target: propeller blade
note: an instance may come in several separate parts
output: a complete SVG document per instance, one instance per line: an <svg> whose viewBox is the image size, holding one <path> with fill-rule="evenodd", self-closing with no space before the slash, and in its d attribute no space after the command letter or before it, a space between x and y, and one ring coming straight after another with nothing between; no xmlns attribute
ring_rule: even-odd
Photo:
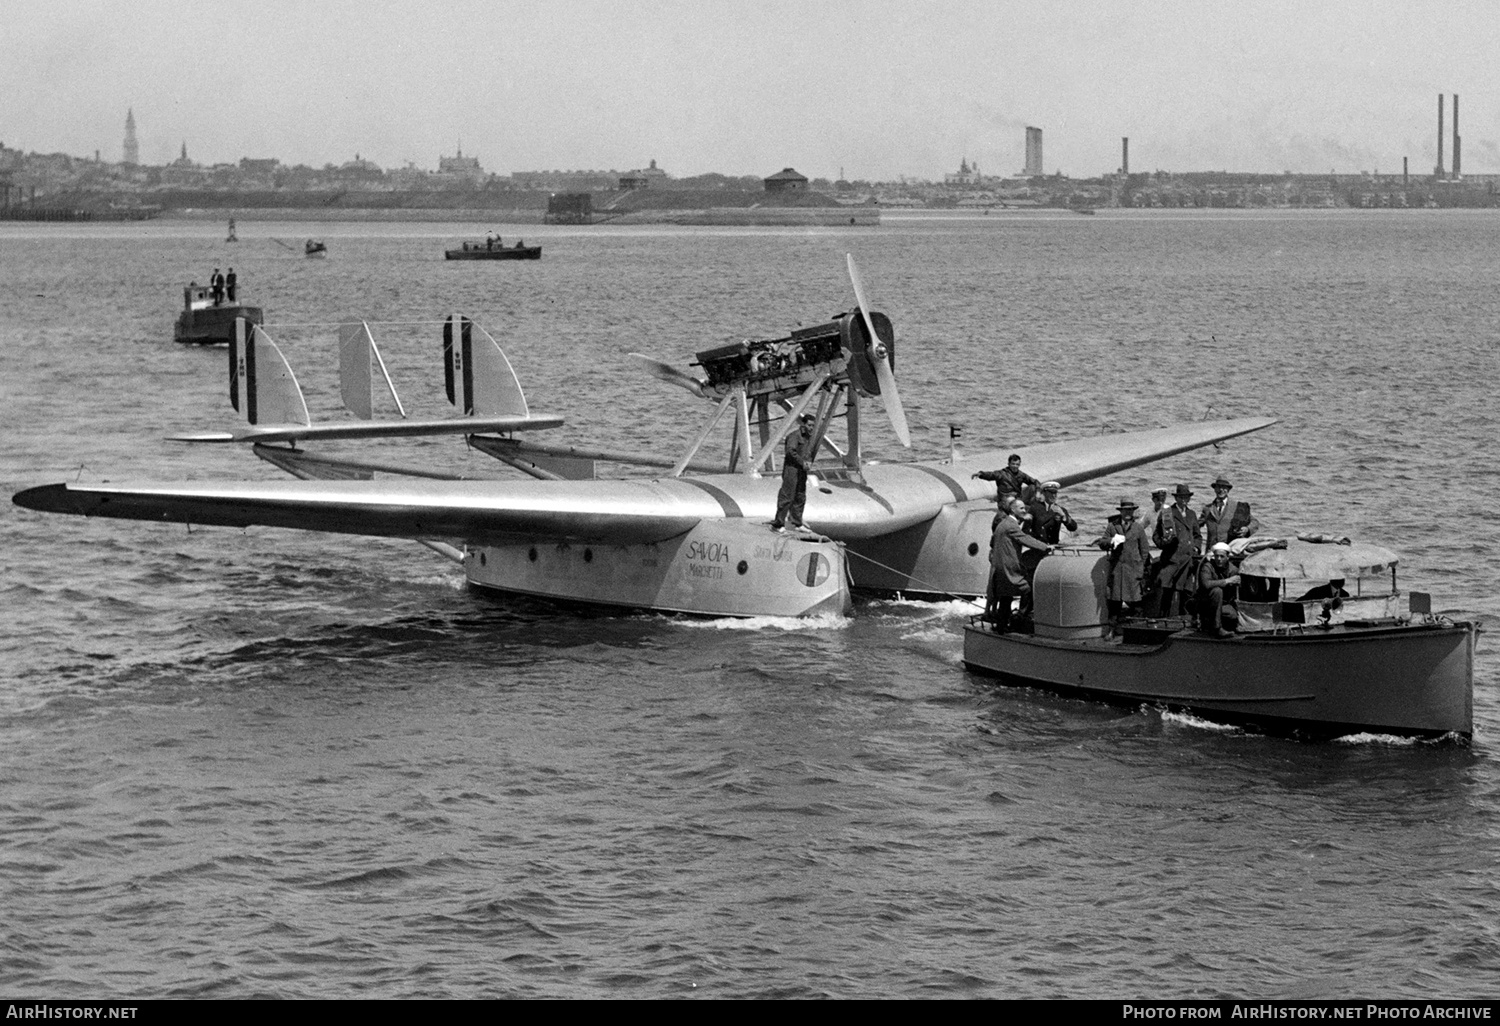
<svg viewBox="0 0 1500 1026"><path fill-rule="evenodd" d="M639 353L631 352L629 356L641 362L651 375L661 380L683 387L699 397L704 397L704 382L690 374L670 364Z"/></svg>
<svg viewBox="0 0 1500 1026"><path fill-rule="evenodd" d="M898 393L894 375L888 358L881 356L873 360L880 389L880 397L897 438L904 447L910 448L911 444L908 425ZM866 300L863 286L854 257L846 253L848 271L858 307L873 346L879 342Z"/></svg>

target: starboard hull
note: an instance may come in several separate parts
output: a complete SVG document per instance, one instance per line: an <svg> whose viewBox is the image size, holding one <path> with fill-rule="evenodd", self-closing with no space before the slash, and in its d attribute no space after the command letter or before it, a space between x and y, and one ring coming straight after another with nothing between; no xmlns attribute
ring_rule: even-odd
<svg viewBox="0 0 1500 1026"><path fill-rule="evenodd" d="M1364 733L1422 737L1471 736L1473 662L1477 628L1469 623L1442 622L1366 628L1348 626L1286 634L1245 635L1219 640L1194 630L1180 630L1153 644L1125 644L1115 639L1065 640L1010 633L1001 634L978 622L965 630L964 663L970 670L1013 684L1136 706L1147 705L1197 714L1213 721L1253 727L1275 733L1325 737Z"/></svg>
<svg viewBox="0 0 1500 1026"><path fill-rule="evenodd" d="M734 617L844 615L852 609L843 546L813 535L779 534L760 524L737 521L705 521L683 534L660 542L633 544L546 540L522 541L515 544L471 546L465 553L464 568L471 584L488 589L570 602L715 616Z"/></svg>

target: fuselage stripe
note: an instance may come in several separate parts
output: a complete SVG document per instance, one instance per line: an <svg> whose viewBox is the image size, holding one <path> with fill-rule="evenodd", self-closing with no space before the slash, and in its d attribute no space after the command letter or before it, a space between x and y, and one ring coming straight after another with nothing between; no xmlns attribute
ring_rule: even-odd
<svg viewBox="0 0 1500 1026"><path fill-rule="evenodd" d="M713 497L720 505L726 517L735 518L740 518L744 516L743 512L734 499L727 493L701 480L690 478L677 478L681 483L688 484L698 488Z"/></svg>
<svg viewBox="0 0 1500 1026"><path fill-rule="evenodd" d="M956 501L961 502L968 501L969 496L959 482L953 478L931 467L919 464L911 464L910 468L927 474L946 484Z"/></svg>

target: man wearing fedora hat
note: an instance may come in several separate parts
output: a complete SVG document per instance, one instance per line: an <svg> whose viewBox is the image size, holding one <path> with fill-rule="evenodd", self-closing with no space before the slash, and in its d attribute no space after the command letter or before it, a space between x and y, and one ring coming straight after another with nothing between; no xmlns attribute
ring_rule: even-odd
<svg viewBox="0 0 1500 1026"><path fill-rule="evenodd" d="M1229 502L1229 495L1232 485L1221 473L1211 485L1215 495L1214 501L1206 505L1198 516L1206 534L1205 545L1210 548L1219 543L1227 543L1239 538L1247 538L1259 532L1260 525L1251 512L1250 504L1246 502Z"/></svg>
<svg viewBox="0 0 1500 1026"><path fill-rule="evenodd" d="M1143 599L1150 558L1150 548L1143 520L1136 517L1137 505L1128 498L1122 498L1117 507L1118 513L1108 519L1105 533L1094 543L1109 554L1107 602L1111 620L1117 620L1124 614L1137 612Z"/></svg>
<svg viewBox="0 0 1500 1026"><path fill-rule="evenodd" d="M1163 513L1155 529L1153 541L1161 553L1156 565L1155 580L1161 591L1160 613L1165 616L1190 614L1192 607L1192 596L1196 585L1194 561L1201 555L1199 522L1189 505L1192 492L1186 484L1179 483L1174 490L1174 504Z"/></svg>

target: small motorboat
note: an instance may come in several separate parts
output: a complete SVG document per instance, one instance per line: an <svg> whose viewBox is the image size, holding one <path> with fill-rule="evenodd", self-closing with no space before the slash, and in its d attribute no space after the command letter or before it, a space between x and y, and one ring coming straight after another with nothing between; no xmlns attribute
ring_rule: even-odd
<svg viewBox="0 0 1500 1026"><path fill-rule="evenodd" d="M527 246L519 240L513 245L503 245L498 238L481 241L464 241L459 248L445 250L446 260L540 260L542 249L541 245Z"/></svg>
<svg viewBox="0 0 1500 1026"><path fill-rule="evenodd" d="M326 257L327 253L327 247L321 240L307 239L305 244L304 251L306 257L313 258L319 258Z"/></svg>
<svg viewBox="0 0 1500 1026"><path fill-rule="evenodd" d="M1239 629L1226 638L1201 630L1191 618L1127 619L1110 624L1106 603L1109 557L1094 549L1059 549L1038 564L1033 583L1033 621L1030 631L1000 631L977 616L965 630L963 661L968 669L1006 683L1138 707L1144 705L1191 713L1209 720L1292 736L1331 737L1362 733L1417 737L1471 737L1474 652L1479 625L1432 614L1430 596L1412 591L1403 610L1396 584L1397 555L1369 544L1320 544L1291 540L1283 547L1252 553L1240 563Z"/></svg>
<svg viewBox="0 0 1500 1026"><path fill-rule="evenodd" d="M236 319L243 318L250 324L259 325L265 322L262 308L229 301L214 302L213 289L193 283L184 288L184 306L175 323L174 340L179 343L206 345L228 344L234 335Z"/></svg>

